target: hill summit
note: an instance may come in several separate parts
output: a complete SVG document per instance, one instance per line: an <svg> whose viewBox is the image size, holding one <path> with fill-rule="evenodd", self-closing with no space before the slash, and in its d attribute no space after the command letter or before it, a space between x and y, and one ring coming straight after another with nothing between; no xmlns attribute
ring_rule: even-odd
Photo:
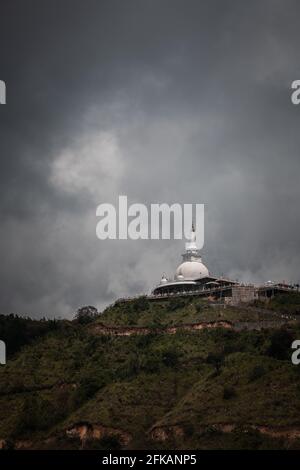
<svg viewBox="0 0 300 470"><path fill-rule="evenodd" d="M300 295L295 293L276 297L267 304L259 301L235 307L214 303L196 297L164 299L153 302L143 297L134 300L117 302L100 314L83 315L72 321L36 321L15 316L0 316L0 338L6 341L8 353L7 365L0 367L0 444L2 448L63 449L265 449L300 448L300 368L291 363L291 345L294 339L300 338Z"/></svg>

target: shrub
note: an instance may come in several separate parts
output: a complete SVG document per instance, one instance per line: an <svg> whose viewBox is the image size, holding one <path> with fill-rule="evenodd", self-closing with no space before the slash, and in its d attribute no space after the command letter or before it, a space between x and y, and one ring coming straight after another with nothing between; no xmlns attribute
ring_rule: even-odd
<svg viewBox="0 0 300 470"><path fill-rule="evenodd" d="M298 292L291 292L287 294L276 295L273 299L272 299L268 305L268 308L271 308L286 314L300 314L300 293Z"/></svg>
<svg viewBox="0 0 300 470"><path fill-rule="evenodd" d="M253 382L257 380L263 376L266 372L264 368L264 367L259 365L259 366L252 367L254 368L250 371L249 376L249 382Z"/></svg>
<svg viewBox="0 0 300 470"><path fill-rule="evenodd" d="M142 370L147 373L154 373L159 371L161 366L161 358L158 356L151 354L149 355L144 355L141 360L141 367L140 365L141 370Z"/></svg>
<svg viewBox="0 0 300 470"><path fill-rule="evenodd" d="M149 300L144 296L142 296L134 300L133 301L131 304L133 311L140 312L149 309L150 303L149 305Z"/></svg>
<svg viewBox="0 0 300 470"><path fill-rule="evenodd" d="M209 353L206 359L207 364L210 364L214 366L216 370L217 373L219 373L222 366L224 362L224 354L220 353Z"/></svg>
<svg viewBox="0 0 300 470"><path fill-rule="evenodd" d="M168 367L172 367L173 368L177 366L179 361L179 355L178 351L174 350L169 350L164 352L162 359L163 364Z"/></svg>
<svg viewBox="0 0 300 470"><path fill-rule="evenodd" d="M207 310L212 310L213 308L210 302L206 299L201 299L201 300L196 303L198 304L195 304L195 308L197 312L201 312Z"/></svg>
<svg viewBox="0 0 300 470"><path fill-rule="evenodd" d="M283 360L288 360L290 357L291 345L294 339L294 338L290 331L285 329L281 329L274 332L271 336L270 341L270 345L267 350L267 354L272 357L276 359Z"/></svg>
<svg viewBox="0 0 300 470"><path fill-rule="evenodd" d="M142 349L148 347L151 343L156 337L156 335L154 334L146 334L148 335L144 335L138 336L136 338L136 347Z"/></svg>
<svg viewBox="0 0 300 470"><path fill-rule="evenodd" d="M128 357L126 361L121 367L117 369L116 374L116 380L122 379L128 379L133 377L137 375L139 371L139 361L137 356L133 351Z"/></svg>
<svg viewBox="0 0 300 470"><path fill-rule="evenodd" d="M24 402L15 427L15 435L18 435L31 432L48 429L56 423L65 417L66 410L61 408L56 407L53 403L45 399L41 399L34 395L26 398Z"/></svg>
<svg viewBox="0 0 300 470"><path fill-rule="evenodd" d="M103 381L101 378L100 380L94 377L86 376L81 379L78 387L75 392L74 397L74 405L77 406L92 398L95 394L103 385Z"/></svg>
<svg viewBox="0 0 300 470"><path fill-rule="evenodd" d="M225 386L223 390L223 399L227 400L235 397L236 396L236 392L234 388L229 386Z"/></svg>
<svg viewBox="0 0 300 470"><path fill-rule="evenodd" d="M174 311L178 309L184 308L186 304L186 301L184 299L176 298L172 298L169 302L169 310Z"/></svg>

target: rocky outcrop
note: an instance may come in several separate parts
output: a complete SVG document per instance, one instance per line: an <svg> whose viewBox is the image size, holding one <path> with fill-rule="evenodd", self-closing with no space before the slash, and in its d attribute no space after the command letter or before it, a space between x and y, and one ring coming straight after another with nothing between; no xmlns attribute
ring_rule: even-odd
<svg viewBox="0 0 300 470"><path fill-rule="evenodd" d="M179 437L184 437L185 434L183 428L179 425L173 425L169 426L159 426L152 429L150 433L151 437L153 440L163 442L170 439L170 438Z"/></svg>
<svg viewBox="0 0 300 470"><path fill-rule="evenodd" d="M19 450L24 450L29 449L33 447L33 442L29 440L19 440L14 443L14 449Z"/></svg>
<svg viewBox="0 0 300 470"><path fill-rule="evenodd" d="M300 425L296 426L272 426L252 424L245 424L241 425L232 423L218 423L209 425L197 427L197 432L201 433L209 430L226 434L238 431L245 433L249 432L251 430L257 431L259 433L273 438L291 440L300 439ZM151 438L155 441L163 442L171 438L184 437L186 433L184 425L180 424L176 424L172 425L154 426L149 433Z"/></svg>
<svg viewBox="0 0 300 470"><path fill-rule="evenodd" d="M135 335L160 334L174 334L180 331L195 331L199 330L208 329L221 328L232 329L233 327L232 323L224 320L225 321L220 321L204 322L189 324L175 325L170 327L152 328L148 327L144 327L114 326L106 326L102 324L96 325L92 325L89 330L92 333L96 335L128 336Z"/></svg>
<svg viewBox="0 0 300 470"><path fill-rule="evenodd" d="M256 330L258 331L264 329L276 329L289 324L288 319L281 319L277 320L249 321L233 322L226 320L211 321L176 325L167 327L153 328L149 327L127 326L108 326L101 324L94 324L89 327L90 333L97 335L120 336L145 335L152 334L174 334L181 331L197 331L207 329L213 329L220 328L231 329L238 332L244 330Z"/></svg>
<svg viewBox="0 0 300 470"><path fill-rule="evenodd" d="M83 448L86 441L99 440L105 437L113 437L117 438L122 446L126 446L132 440L131 435L127 432L120 429L105 426L98 423L78 422L69 427L66 431L66 436L69 438L79 438L81 442Z"/></svg>
<svg viewBox="0 0 300 470"><path fill-rule="evenodd" d="M0 439L0 450L3 450L7 448L7 440L3 439Z"/></svg>

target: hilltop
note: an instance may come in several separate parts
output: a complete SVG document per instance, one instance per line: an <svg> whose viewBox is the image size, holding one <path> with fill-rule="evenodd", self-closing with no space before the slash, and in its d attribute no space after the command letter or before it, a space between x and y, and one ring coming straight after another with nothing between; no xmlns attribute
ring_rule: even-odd
<svg viewBox="0 0 300 470"><path fill-rule="evenodd" d="M9 355L7 365L0 368L0 398L1 446L14 448L69 449L83 448L106 449L124 448L165 449L257 448L261 449L300 448L300 368L291 364L291 342L300 336L300 297L298 293L276 298L267 304L259 302L238 307L225 307L195 298L176 298L151 302L146 298L118 302L100 314L82 321L37 321L9 316L0 316L0 338L7 342Z"/></svg>

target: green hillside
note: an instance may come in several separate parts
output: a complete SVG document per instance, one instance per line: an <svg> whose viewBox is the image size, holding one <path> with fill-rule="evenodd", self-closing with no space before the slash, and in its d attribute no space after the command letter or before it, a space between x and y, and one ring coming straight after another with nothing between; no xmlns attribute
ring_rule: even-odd
<svg viewBox="0 0 300 470"><path fill-rule="evenodd" d="M144 298L118 303L95 317L71 321L39 321L0 316L0 338L7 342L9 357L6 365L0 367L0 443L2 447L56 449L92 448L97 449L134 448L157 449L233 448L252 449L300 448L300 368L291 364L291 342L300 337L299 296L292 295L275 299L268 304L258 304L241 308L212 305L198 299L176 299L151 302Z"/></svg>

